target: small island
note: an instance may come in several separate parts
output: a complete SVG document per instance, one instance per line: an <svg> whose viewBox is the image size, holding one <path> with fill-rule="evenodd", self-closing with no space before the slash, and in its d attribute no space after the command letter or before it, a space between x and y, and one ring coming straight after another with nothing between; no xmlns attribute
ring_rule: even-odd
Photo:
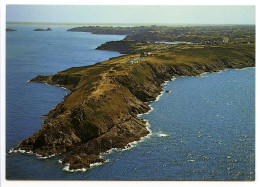
<svg viewBox="0 0 260 187"><path fill-rule="evenodd" d="M36 31L52 31L52 29L50 28L44 29L40 28L37 28L33 30Z"/></svg>
<svg viewBox="0 0 260 187"><path fill-rule="evenodd" d="M6 32L16 31L16 30L8 28L6 28Z"/></svg>
<svg viewBox="0 0 260 187"><path fill-rule="evenodd" d="M99 155L113 148L123 149L128 146L131 142L139 140L150 133L146 122L138 117L138 115L149 111L150 107L147 103L155 100L162 91L162 84L177 76L197 76L206 72L217 72L229 68L234 68L238 69L255 66L255 55L254 30L245 26L244 30L240 28L235 29L225 28L191 28L185 31L190 33L196 30L208 30L209 39L212 32L223 33L218 37L223 38L232 32L237 34L229 38L229 43L223 43L205 42L205 36L198 35L201 43L181 43L177 45L135 40L127 40L138 37L131 34L121 41L112 41L101 45L96 49L118 51L127 55L117 57L88 66L71 68L50 76L39 75L30 81L62 86L71 91L57 106L48 113L41 129L20 143L15 149L16 151L31 152L48 157L65 153L62 162L71 170L86 169L96 162L102 163L106 161ZM111 33L112 28L91 27L69 29L72 31L89 32L91 28L93 32L106 33ZM115 33L126 33L138 30L131 28L114 28ZM150 27L140 27L145 33L154 29L160 30L155 26ZM142 39L147 38L148 34L144 34ZM165 31L171 29L162 27ZM185 28L180 28L180 34ZM187 34L187 38L192 34Z"/></svg>

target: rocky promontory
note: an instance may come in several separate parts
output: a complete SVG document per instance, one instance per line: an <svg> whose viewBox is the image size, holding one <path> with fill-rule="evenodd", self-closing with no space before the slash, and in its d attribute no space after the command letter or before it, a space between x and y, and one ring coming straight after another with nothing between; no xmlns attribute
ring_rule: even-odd
<svg viewBox="0 0 260 187"><path fill-rule="evenodd" d="M154 55L142 57L138 54L126 55L115 58L89 66L79 67L74 67L50 76L39 75L31 80L33 82L42 82L50 84L63 86L72 92L65 96L63 101L47 114L43 125L40 130L21 142L15 149L30 151L47 157L52 155L65 153L61 163L66 164L70 170L77 169L89 168L91 164L98 162L104 163L104 160L99 155L113 148L124 149L130 142L137 141L149 134L146 122L136 116L151 110L147 103L155 100L162 90L162 83L170 79L174 76L198 76L202 73L207 72L214 72L229 68L242 68L255 66L255 56L254 45L231 45L229 46L179 46L162 51L154 52Z"/></svg>

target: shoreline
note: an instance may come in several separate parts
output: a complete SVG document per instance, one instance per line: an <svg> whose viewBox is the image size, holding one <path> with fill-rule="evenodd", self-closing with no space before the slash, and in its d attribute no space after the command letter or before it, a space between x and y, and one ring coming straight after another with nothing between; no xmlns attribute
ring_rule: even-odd
<svg viewBox="0 0 260 187"><path fill-rule="evenodd" d="M98 162L91 164L90 163L90 168L72 169L71 171L69 168L70 165L69 164L65 164L64 168L61 170L68 172L86 172L86 171L102 165L110 161L109 159L106 159L103 157L110 154L113 154L113 152L117 152L121 151L121 152L129 150L137 146L142 142L149 138L153 134L151 129L149 127L151 126L149 122L150 121L141 117L144 115L146 115L153 111L154 109L150 104L159 101L165 92L164 88L168 86L168 82L172 82L178 78L173 76L171 80L166 81L160 85L163 87L163 89L154 101L149 102L149 107L151 108L149 111L141 114L138 114L137 117L138 118L146 122L146 126L148 131L149 131L149 134L140 138L140 140L131 142L122 149L114 148L112 148L103 153L100 153L99 156L101 159L105 159L105 162L104 163ZM231 68L226 68L226 69L218 71L219 72L208 72L202 73L198 76L193 76L196 77L202 78L204 74L219 73L223 73L221 72L231 70ZM168 137L168 135L164 133L159 133L158 136L162 138ZM254 67L244 67L246 68L238 69L232 69L234 70L240 70L252 68L256 68ZM59 162L58 163L62 164L62 159L57 161ZM183 77L190 77L188 76L180 76Z"/></svg>

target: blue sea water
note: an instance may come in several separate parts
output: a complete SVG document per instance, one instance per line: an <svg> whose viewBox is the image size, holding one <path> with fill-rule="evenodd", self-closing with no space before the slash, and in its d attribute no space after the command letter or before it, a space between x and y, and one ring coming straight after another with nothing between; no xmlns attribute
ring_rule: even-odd
<svg viewBox="0 0 260 187"><path fill-rule="evenodd" d="M64 166L57 162L63 155L46 159L40 159L33 155L14 153L6 155L6 178L12 180L18 179L23 180L254 180L255 170L255 68L247 68L242 70L227 70L219 73L205 74L201 77L179 77L165 84L164 91L169 89L170 93L163 93L159 100L149 104L154 110L140 117L150 122L151 135L135 145L130 149L123 151L113 151L103 157L109 161L104 164L83 172L67 172L62 170ZM125 36L97 35L87 33L65 32L70 27L60 26L52 26L53 32L32 32L38 26L9 26L19 31L7 33L7 101L6 148L7 152L21 141L41 128L43 120L40 116L45 114L61 101L64 95L69 92L59 87L36 83L30 83L26 81L39 74L50 75L74 66L80 66L92 64L121 54L115 52L94 50L97 46L108 41L121 39Z"/></svg>

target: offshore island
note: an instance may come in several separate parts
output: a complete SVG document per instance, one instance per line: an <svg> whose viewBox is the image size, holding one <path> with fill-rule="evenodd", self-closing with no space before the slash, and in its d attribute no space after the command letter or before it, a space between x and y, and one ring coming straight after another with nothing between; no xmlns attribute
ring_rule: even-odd
<svg viewBox="0 0 260 187"><path fill-rule="evenodd" d="M41 129L20 143L14 150L21 150L48 157L58 154L65 154L62 163L67 165L70 170L85 169L98 162L103 164L105 160L99 156L112 148L125 149L131 142L136 141L149 134L146 122L137 116L150 110L149 102L154 101L163 90L161 84L177 76L198 76L206 72L217 72L229 68L238 69L255 66L255 27L251 25L233 26L209 26L175 27L159 26L154 25L150 26L128 27L106 27L92 26L71 28L68 32L90 32L94 34L116 34L127 35L123 40L108 42L99 46L96 50L105 50L118 51L124 55L88 66L71 68L53 75L39 75L30 81L62 86L71 91L57 106L48 113Z"/></svg>

